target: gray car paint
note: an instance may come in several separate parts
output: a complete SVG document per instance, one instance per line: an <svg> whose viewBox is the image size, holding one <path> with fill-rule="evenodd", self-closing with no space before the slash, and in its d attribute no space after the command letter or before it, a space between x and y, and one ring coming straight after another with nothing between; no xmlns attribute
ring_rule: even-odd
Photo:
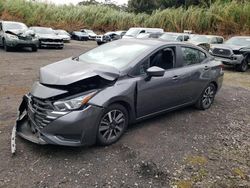
<svg viewBox="0 0 250 188"><path fill-rule="evenodd" d="M8 30L4 29L3 24L4 23L9 24L7 23L12 23L12 22L6 21L1 21L0 23L2 27L1 29L0 27L0 46L4 45L3 44L3 39L5 39L8 46L15 47L19 45L24 46L22 47L29 46L33 46L38 47L38 39L39 38L35 37L35 33L31 30L27 29L14 29ZM8 40L8 37L7 39L6 34L11 34L16 36L20 36L26 38L26 37L30 37L33 39L31 40L20 40L22 39L15 40ZM17 22L13 22L14 23L19 23Z"/></svg>
<svg viewBox="0 0 250 188"><path fill-rule="evenodd" d="M106 67L95 64L91 65L80 62L76 59L67 59L41 68L40 77L40 83L36 83L32 90L31 95L41 99L49 100L49 98L59 96L70 91L53 88L55 85L66 86L82 79L85 79L98 76L105 80L111 80L113 84L98 89L97 94L89 100L88 106L83 108L60 115L46 127L38 131L41 135L37 138L42 138L46 143L72 146L89 145L95 143L98 123L104 109L114 103L120 103L126 107L130 116L130 123L167 111L179 108L187 105L194 104L206 86L212 82L216 84L218 90L220 89L223 77L223 72L221 72L221 62L215 60L203 49L192 45L181 43L166 42L154 40L145 40L127 39L116 41L118 43L143 43L152 46L149 50L139 56L127 66L118 71L111 67ZM176 63L174 69L166 70L164 76L147 79L147 75L133 75L133 70L144 60L157 51L167 47L176 47ZM206 54L207 58L203 63L182 67L183 58L180 48L181 46L194 48L199 50ZM27 115L25 115L23 120L17 120L17 133L22 136L22 128L27 120ZM19 109L21 115L24 112L29 100L25 99ZM76 139L66 139L62 137L65 136L76 135ZM61 112L53 112L57 115Z"/></svg>

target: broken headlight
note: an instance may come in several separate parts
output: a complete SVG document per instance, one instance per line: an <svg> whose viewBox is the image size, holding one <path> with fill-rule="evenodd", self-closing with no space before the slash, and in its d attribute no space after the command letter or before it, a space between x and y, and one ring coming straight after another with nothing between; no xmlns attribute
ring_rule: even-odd
<svg viewBox="0 0 250 188"><path fill-rule="evenodd" d="M74 110L78 109L84 105L88 103L87 102L95 95L97 91L93 92L92 92L82 96L67 100L63 100L54 102L53 104L57 110L61 111L65 111Z"/></svg>
<svg viewBox="0 0 250 188"><path fill-rule="evenodd" d="M10 40L15 40L19 38L15 35L10 34L6 34L6 37Z"/></svg>

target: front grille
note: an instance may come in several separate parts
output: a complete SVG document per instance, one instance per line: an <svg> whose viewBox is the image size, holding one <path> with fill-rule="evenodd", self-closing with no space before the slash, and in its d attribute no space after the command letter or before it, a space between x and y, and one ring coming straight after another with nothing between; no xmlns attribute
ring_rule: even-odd
<svg viewBox="0 0 250 188"><path fill-rule="evenodd" d="M32 37L29 37L19 36L17 37L21 40L28 40L28 41L32 40Z"/></svg>
<svg viewBox="0 0 250 188"><path fill-rule="evenodd" d="M228 49L214 48L212 52L213 52L214 55L223 56L225 57L229 57L231 54L231 50Z"/></svg>
<svg viewBox="0 0 250 188"><path fill-rule="evenodd" d="M40 41L45 42L63 42L63 40L61 39L40 39Z"/></svg>
<svg viewBox="0 0 250 188"><path fill-rule="evenodd" d="M49 102L43 101L34 97L32 97L29 102L29 106L28 113L30 120L40 129L44 128L45 127L52 121L57 118L57 116L50 112L54 111L54 109L53 105Z"/></svg>

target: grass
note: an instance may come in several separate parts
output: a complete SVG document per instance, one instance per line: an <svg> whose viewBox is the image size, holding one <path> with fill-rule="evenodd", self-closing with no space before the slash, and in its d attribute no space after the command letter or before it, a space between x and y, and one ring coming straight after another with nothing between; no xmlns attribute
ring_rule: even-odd
<svg viewBox="0 0 250 188"><path fill-rule="evenodd" d="M102 31L106 31L120 29L127 29L133 26L159 27L163 28L167 31L175 31L180 32L185 29L192 30L198 33L217 33L227 35L244 33L245 34L250 34L250 2L241 3L234 1L227 3L222 3L218 2L214 4L209 8L205 7L190 7L186 9L182 7L178 8L171 8L163 10L156 10L151 15L145 14L135 14L116 10L106 6L90 5L92 6L82 6L64 5L60 6L50 5L22 0L0 0L0 18L6 20L14 20L21 21L30 26L35 25L47 26L55 28L63 28L70 31L79 29L84 27Z"/></svg>

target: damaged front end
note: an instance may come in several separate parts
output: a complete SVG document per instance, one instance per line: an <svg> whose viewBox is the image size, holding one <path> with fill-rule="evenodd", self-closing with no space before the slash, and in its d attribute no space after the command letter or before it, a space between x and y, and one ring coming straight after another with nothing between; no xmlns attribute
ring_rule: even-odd
<svg viewBox="0 0 250 188"><path fill-rule="evenodd" d="M94 71L90 74L83 76L83 74L72 75L72 77L64 75L69 79L63 80L59 73L53 73L53 77L51 74L51 82L44 79L44 76L52 73L43 69L42 74L44 75L40 75L40 81L34 84L30 93L24 96L18 111L18 116L12 132L11 145L11 149L12 153L15 153L15 136L16 134L27 140L37 144L51 144L67 146L74 146L91 145L95 143L96 137L95 138L98 123L97 122L103 110L103 107L91 103L91 99L101 91L107 87L112 86L115 82L117 78L117 74L115 76L103 71ZM68 83L70 79L72 83Z"/></svg>

